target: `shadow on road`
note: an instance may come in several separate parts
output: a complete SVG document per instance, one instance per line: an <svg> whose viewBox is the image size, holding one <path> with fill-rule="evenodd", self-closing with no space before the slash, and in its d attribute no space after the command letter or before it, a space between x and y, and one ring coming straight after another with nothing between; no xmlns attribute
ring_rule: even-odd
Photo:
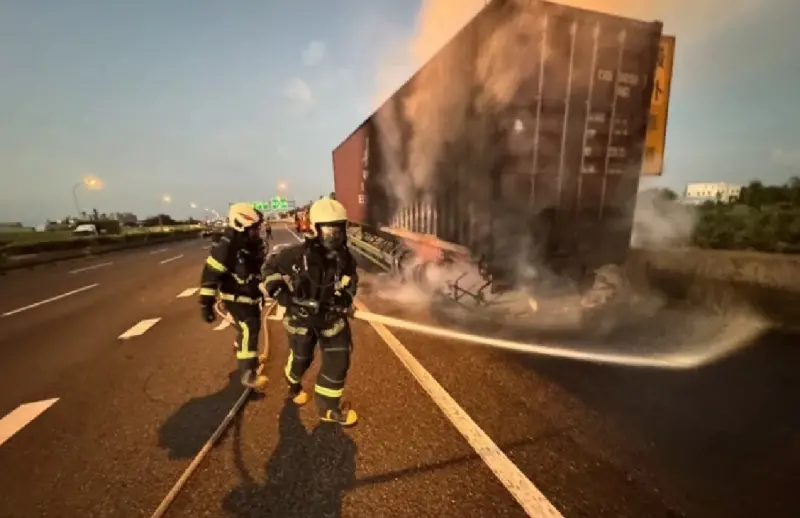
<svg viewBox="0 0 800 518"><path fill-rule="evenodd" d="M521 360L571 393L627 434L638 438L648 445L658 464L678 482L688 500L702 509L702 516L794 516L800 504L796 486L800 456L800 338L775 331L766 334L745 350L718 363L695 371L672 372L618 368L526 358Z"/></svg>
<svg viewBox="0 0 800 518"><path fill-rule="evenodd" d="M184 459L194 457L213 434L233 405L241 395L243 390L236 371L231 371L228 376L228 383L220 391L204 396L190 399L174 412L162 425L159 429L158 437L159 447L169 450L169 459Z"/></svg>
<svg viewBox="0 0 800 518"><path fill-rule="evenodd" d="M297 406L289 402L282 409L279 420L279 437L277 446L266 466L266 482L262 485L252 480L247 474L243 473L243 482L226 496L222 504L223 510L236 517L325 518L336 518L341 516L342 499L344 492L355 483L357 445L338 425L321 423L309 433L301 422Z"/></svg>

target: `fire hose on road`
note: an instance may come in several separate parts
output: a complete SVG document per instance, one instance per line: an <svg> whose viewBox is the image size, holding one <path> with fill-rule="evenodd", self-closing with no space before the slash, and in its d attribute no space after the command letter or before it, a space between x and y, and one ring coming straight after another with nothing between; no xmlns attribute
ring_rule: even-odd
<svg viewBox="0 0 800 518"><path fill-rule="evenodd" d="M656 356L646 356L611 352L591 351L562 346L527 343L462 332L438 326L425 324L368 311L359 300L354 301L355 308L326 308L352 319L369 323L380 335L387 327L426 335L442 339L456 341L508 351L530 354L548 357L622 366L676 370L686 370L696 368L708 363L719 356L712 351L698 354L675 353ZM251 394L251 389L245 389L228 413L218 428L190 464L163 500L151 518L162 518L190 477L242 408ZM278 306L275 300L265 300L263 325L265 330L263 352L259 369L260 375L269 354L269 341L266 329L266 317ZM295 304L303 307L310 313L318 313L320 309L313 303L294 300ZM215 309L223 321L234 324L233 319L218 305Z"/></svg>
<svg viewBox="0 0 800 518"><path fill-rule="evenodd" d="M292 304L308 316L318 314L322 311L339 313L353 319L364 321L373 325L379 325L427 335L438 338L463 342L503 350L578 361L645 368L654 368L674 370L683 370L695 368L709 361L712 357L707 354L691 355L676 353L657 356L634 354L627 354L608 351L591 351L584 348L570 348L563 345L548 345L528 343L496 338L453 330L438 326L429 325L358 309L337 307L321 308L315 301L303 301L295 299ZM355 302L356 306L360 306L360 302Z"/></svg>
<svg viewBox="0 0 800 518"><path fill-rule="evenodd" d="M469 343L504 350L557 358L634 367L643 367L680 370L695 368L706 362L706 358L700 356L696 357L676 354L646 357L639 355L571 349L563 346L552 346L513 341L457 331L438 326L428 325L357 309L349 313L350 317L370 323L427 335L439 338Z"/></svg>

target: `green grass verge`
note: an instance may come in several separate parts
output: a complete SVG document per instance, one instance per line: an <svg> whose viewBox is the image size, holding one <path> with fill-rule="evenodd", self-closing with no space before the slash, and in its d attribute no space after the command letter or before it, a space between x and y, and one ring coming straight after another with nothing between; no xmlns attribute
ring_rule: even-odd
<svg viewBox="0 0 800 518"><path fill-rule="evenodd" d="M169 241L175 239L200 235L200 229L186 228L188 229L172 229L168 231L128 233L120 235L109 235L65 238L46 241L40 241L17 242L0 245L0 257L6 257L45 253L86 248L104 247L110 245L128 245L137 243Z"/></svg>

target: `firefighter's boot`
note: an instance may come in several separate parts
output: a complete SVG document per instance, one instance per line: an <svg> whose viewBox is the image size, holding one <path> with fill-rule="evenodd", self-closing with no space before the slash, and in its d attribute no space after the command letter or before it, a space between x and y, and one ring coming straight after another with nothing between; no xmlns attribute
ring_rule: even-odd
<svg viewBox="0 0 800 518"><path fill-rule="evenodd" d="M292 383L287 380L288 389L288 393L287 397L296 405L301 406L307 404L310 399L309 394L303 390L301 383Z"/></svg>
<svg viewBox="0 0 800 518"><path fill-rule="evenodd" d="M329 409L321 411L320 420L324 422L328 422L337 423L344 427L354 426L358 420L358 417L355 411L351 409L338 409L334 410Z"/></svg>
<svg viewBox="0 0 800 518"><path fill-rule="evenodd" d="M259 375L254 369L249 369L242 374L241 381L242 385L256 391L261 392L265 389L268 381L267 377L263 375Z"/></svg>

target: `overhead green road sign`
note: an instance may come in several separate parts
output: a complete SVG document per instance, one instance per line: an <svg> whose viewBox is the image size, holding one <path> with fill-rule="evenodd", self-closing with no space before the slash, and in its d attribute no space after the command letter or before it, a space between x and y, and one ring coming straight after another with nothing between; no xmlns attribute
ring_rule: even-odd
<svg viewBox="0 0 800 518"><path fill-rule="evenodd" d="M277 196L270 199L271 209L274 210L288 210L288 200L283 197Z"/></svg>
<svg viewBox="0 0 800 518"><path fill-rule="evenodd" d="M267 201L259 201L251 202L251 206L255 209L262 212L269 211L286 211L293 207L294 202L291 202L284 197L276 196Z"/></svg>

